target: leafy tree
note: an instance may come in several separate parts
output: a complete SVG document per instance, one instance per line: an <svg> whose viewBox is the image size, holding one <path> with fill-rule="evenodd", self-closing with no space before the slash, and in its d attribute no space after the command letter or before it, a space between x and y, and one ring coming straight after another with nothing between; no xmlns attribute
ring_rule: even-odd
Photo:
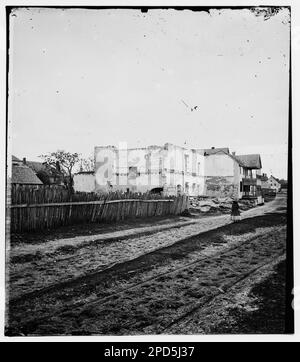
<svg viewBox="0 0 300 362"><path fill-rule="evenodd" d="M56 169L60 170L64 176L64 182L68 189L70 193L74 193L74 187L73 189L74 180L73 182L74 174L74 170L76 166L80 160L78 153L73 153L67 152L63 150L58 150L58 151L43 155L40 156L44 161L47 165L56 167Z"/></svg>

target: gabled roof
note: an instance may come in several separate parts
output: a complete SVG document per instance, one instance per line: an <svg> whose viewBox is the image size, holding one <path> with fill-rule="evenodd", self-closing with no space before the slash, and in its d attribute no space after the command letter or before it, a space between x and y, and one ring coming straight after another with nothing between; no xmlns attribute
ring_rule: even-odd
<svg viewBox="0 0 300 362"><path fill-rule="evenodd" d="M50 176L60 176L63 174L54 167L46 164L42 162L34 161L26 161L26 165L32 169L35 173L38 173L42 171L49 175Z"/></svg>
<svg viewBox="0 0 300 362"><path fill-rule="evenodd" d="M256 169L260 169L262 168L261 159L259 154L249 154L247 155L234 155L234 158L239 162L240 166L247 168Z"/></svg>
<svg viewBox="0 0 300 362"><path fill-rule="evenodd" d="M272 175L270 176L270 180L271 178L277 182L280 183L278 178L277 178Z"/></svg>
<svg viewBox="0 0 300 362"><path fill-rule="evenodd" d="M26 166L22 165L18 166L19 165L13 165L12 168L12 183L17 184L30 184L41 185L43 184L41 180L37 177L32 169Z"/></svg>
<svg viewBox="0 0 300 362"><path fill-rule="evenodd" d="M241 166L246 168L255 169L260 169L262 168L261 159L259 154L239 155L230 154L228 148L216 148L218 149L213 149L211 150L215 152L209 153L204 153L205 156L208 156L219 153L221 154L222 153L230 157L234 160Z"/></svg>
<svg viewBox="0 0 300 362"><path fill-rule="evenodd" d="M16 157L17 156L12 155L12 162L23 162L21 160Z"/></svg>
<svg viewBox="0 0 300 362"><path fill-rule="evenodd" d="M205 157L207 155L217 154L215 153L221 152L229 154L229 148L212 148L208 149L204 149L204 153Z"/></svg>

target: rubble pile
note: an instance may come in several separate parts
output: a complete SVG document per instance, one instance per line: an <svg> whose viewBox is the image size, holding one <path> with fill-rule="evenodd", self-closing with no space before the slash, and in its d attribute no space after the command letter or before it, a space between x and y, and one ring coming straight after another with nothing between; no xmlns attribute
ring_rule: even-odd
<svg viewBox="0 0 300 362"><path fill-rule="evenodd" d="M231 211L232 203L234 199L230 197L203 198L199 197L190 197L190 205L189 212L206 213L230 213ZM244 211L256 206L255 200L240 200L238 201L241 211Z"/></svg>

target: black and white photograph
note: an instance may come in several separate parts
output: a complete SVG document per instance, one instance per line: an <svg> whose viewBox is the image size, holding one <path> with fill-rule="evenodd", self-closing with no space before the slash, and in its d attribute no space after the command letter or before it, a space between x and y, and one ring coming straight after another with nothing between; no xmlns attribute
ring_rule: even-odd
<svg viewBox="0 0 300 362"><path fill-rule="evenodd" d="M294 335L294 279L293 214L291 54L291 21L294 12L289 6L204 6L197 6L80 6L7 6L7 69L5 267L5 337L127 336L179 336Z"/></svg>

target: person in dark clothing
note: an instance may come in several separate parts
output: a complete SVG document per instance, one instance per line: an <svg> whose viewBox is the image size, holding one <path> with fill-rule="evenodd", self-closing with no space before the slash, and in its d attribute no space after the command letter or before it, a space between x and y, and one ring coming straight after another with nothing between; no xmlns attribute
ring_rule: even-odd
<svg viewBox="0 0 300 362"><path fill-rule="evenodd" d="M237 222L241 220L241 216L238 203L237 201L233 201L232 205L231 214L231 220L234 220L232 221Z"/></svg>

